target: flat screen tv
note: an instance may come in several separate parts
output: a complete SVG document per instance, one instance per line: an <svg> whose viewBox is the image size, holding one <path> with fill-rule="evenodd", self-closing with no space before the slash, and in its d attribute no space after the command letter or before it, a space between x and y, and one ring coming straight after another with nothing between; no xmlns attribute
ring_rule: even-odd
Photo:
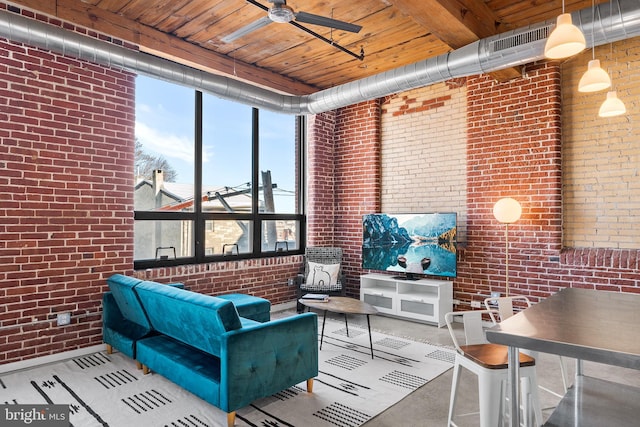
<svg viewBox="0 0 640 427"><path fill-rule="evenodd" d="M456 213L434 213L400 214L377 213L364 215L363 222L362 265L363 269L402 273L397 278L415 280L425 275L433 276L456 277L457 271L457 217Z"/></svg>

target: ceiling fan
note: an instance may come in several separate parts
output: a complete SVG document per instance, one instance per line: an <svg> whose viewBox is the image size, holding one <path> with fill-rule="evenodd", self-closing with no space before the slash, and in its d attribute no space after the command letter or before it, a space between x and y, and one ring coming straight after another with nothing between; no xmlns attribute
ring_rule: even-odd
<svg viewBox="0 0 640 427"><path fill-rule="evenodd" d="M269 0L274 6L268 7L263 5L254 0L245 0L249 3L267 12L267 15L221 38L221 42L229 43L269 24L273 22L278 23L288 23L312 35L361 60L365 58L363 51L358 55L344 48L333 41L299 24L301 23L316 25L357 33L361 30L361 26L327 17L304 12L296 12L286 4L286 0Z"/></svg>

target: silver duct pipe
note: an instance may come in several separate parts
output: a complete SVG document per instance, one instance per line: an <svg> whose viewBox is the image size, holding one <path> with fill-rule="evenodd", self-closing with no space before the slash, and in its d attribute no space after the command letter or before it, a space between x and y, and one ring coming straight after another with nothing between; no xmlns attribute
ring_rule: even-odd
<svg viewBox="0 0 640 427"><path fill-rule="evenodd" d="M448 80L522 65L543 59L544 44L556 20L548 21L480 40L452 52L352 82L304 96L287 96L225 77L215 75L148 54L131 50L4 11L0 11L0 37L107 66L126 70L193 88L222 98L257 107L290 114L315 114ZM572 13L573 22L583 30L589 47L606 44L640 35L640 2L636 0L613 0L612 2Z"/></svg>
<svg viewBox="0 0 640 427"><path fill-rule="evenodd" d="M313 113L317 113L400 92L455 78L490 72L534 62L544 58L544 46L551 31L555 26L556 20L554 19L542 23L504 33L477 41L452 52L392 70L367 78L345 84L309 95L308 110ZM584 32L588 47L606 44L640 35L640 0L615 0L610 3L600 5L593 9L588 8L572 13L572 21Z"/></svg>

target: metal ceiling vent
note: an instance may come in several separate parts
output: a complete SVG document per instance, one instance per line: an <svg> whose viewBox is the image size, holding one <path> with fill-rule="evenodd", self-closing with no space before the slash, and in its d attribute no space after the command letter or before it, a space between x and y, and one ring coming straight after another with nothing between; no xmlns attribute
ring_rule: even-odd
<svg viewBox="0 0 640 427"><path fill-rule="evenodd" d="M186 86L229 100L256 107L289 114L315 114L456 78L485 73L522 65L544 59L544 45L550 29L555 23L555 19L480 40L451 52L352 82L304 96L289 96L229 78L209 73L165 59L105 42L9 12L0 10L0 37L106 66L124 69L140 74ZM573 22L586 34L591 34L587 41L588 47L606 44L640 35L640 0L613 0L609 3L598 4L595 11L590 7L571 13Z"/></svg>
<svg viewBox="0 0 640 427"><path fill-rule="evenodd" d="M490 51L492 53L514 48L527 44L543 40L546 41L554 25L545 25L538 28L532 28L531 30L521 33L512 35L494 40L490 44Z"/></svg>

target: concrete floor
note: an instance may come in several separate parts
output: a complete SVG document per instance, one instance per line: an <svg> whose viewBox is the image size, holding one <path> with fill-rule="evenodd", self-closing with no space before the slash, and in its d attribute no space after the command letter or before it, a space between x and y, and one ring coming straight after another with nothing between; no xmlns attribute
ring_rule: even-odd
<svg viewBox="0 0 640 427"><path fill-rule="evenodd" d="M413 427L424 426L445 427L447 422L452 376L452 370L450 370L420 388L401 401L364 424L363 427ZM446 325L442 328L380 315L371 316L371 329L385 333L452 347L453 343ZM563 393L562 379L558 355L540 354L536 360L536 369L540 386L559 394ZM586 375L640 387L640 371L621 368L589 362L584 362L584 370ZM462 370L456 413L461 414L478 412L477 378L470 371ZM546 420L560 400L558 396L540 389L539 396L543 410L543 419ZM479 421L477 414L453 418L459 427L479 426ZM349 316L349 323L367 325L364 316ZM566 358L570 381L575 372L575 361ZM456 325L457 334L462 332L462 325ZM458 339L464 343L462 336Z"/></svg>

